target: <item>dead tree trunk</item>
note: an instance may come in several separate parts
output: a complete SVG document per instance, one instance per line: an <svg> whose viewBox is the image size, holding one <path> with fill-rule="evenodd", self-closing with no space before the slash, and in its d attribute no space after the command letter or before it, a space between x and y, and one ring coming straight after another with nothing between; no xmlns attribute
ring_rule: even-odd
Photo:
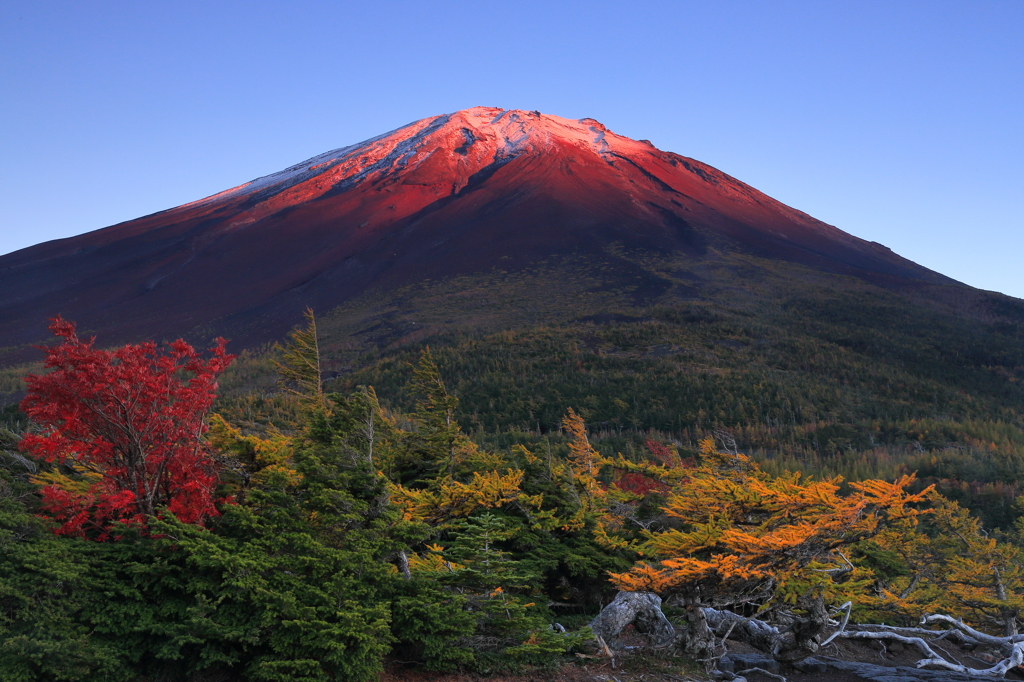
<svg viewBox="0 0 1024 682"><path fill-rule="evenodd" d="M709 626L716 635L723 636L729 631L731 638L745 642L770 655L777 661L790 663L799 661L816 653L821 643L823 633L829 625L828 613L821 597L809 598L802 606L807 610L807 617L795 619L790 625L780 630L760 620L743 617L731 612L708 608L702 610Z"/></svg>
<svg viewBox="0 0 1024 682"><path fill-rule="evenodd" d="M412 579L407 553L403 550L398 552L397 556L399 563L399 568L403 576L407 581Z"/></svg>
<svg viewBox="0 0 1024 682"><path fill-rule="evenodd" d="M857 630L837 632L837 636L853 639L891 640L914 646L925 656L915 664L919 668L939 668L975 677L1004 678L1009 671L1016 669L1024 663L1024 635L998 637L977 631L954 618L939 613L922 618L921 625L943 624L951 628L944 631L930 630L922 628L904 628L881 625L857 626ZM1002 653L1004 658L988 668L971 668L958 662L946 660L948 652L941 650L945 656L936 652L929 643L952 638L952 634L958 634L961 643L977 646L993 647Z"/></svg>
<svg viewBox="0 0 1024 682"><path fill-rule="evenodd" d="M614 648L614 641L628 625L633 624L637 631L650 637L653 646L667 646L675 643L696 660L712 664L721 654L721 637L745 642L782 662L796 662L814 654L819 649L824 631L829 627L829 617L821 597L810 598L801 603L806 613L806 617L796 618L786 627L777 628L757 619L747 618L731 612L693 605L686 605L686 628L678 633L661 611L661 598L652 593L620 591L613 601L606 606L589 625L600 642Z"/></svg>
<svg viewBox="0 0 1024 682"><path fill-rule="evenodd" d="M628 625L633 624L637 631L648 636L651 640L654 646L666 646L675 640L675 630L661 610L661 598L652 593L620 591L612 602L605 606L589 625L594 634L610 646L612 642Z"/></svg>
<svg viewBox="0 0 1024 682"><path fill-rule="evenodd" d="M682 649L695 660L703 662L709 672L715 665L723 652L716 651L715 634L708 620L706 612L713 611L694 604L686 607L686 628L682 635Z"/></svg>

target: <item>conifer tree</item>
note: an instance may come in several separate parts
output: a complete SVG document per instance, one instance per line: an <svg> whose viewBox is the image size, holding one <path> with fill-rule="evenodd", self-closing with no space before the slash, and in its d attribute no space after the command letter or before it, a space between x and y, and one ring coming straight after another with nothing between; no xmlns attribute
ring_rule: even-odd
<svg viewBox="0 0 1024 682"><path fill-rule="evenodd" d="M568 459L571 468L572 478L584 497L584 506L588 508L596 502L595 498L601 497L604 491L598 482L597 477L603 460L590 443L583 418L570 407L567 414L562 420L562 428L570 438L569 446L570 452Z"/></svg>
<svg viewBox="0 0 1024 682"><path fill-rule="evenodd" d="M288 345L282 347L279 343L274 348L282 354L282 361L273 360L274 365L280 375L282 388L300 397L307 406L327 413L328 407L323 387L321 356L315 316L312 308L307 308L304 313L307 325L303 328L297 328L290 333Z"/></svg>
<svg viewBox="0 0 1024 682"><path fill-rule="evenodd" d="M550 615L544 605L545 597L533 588L540 576L532 572L522 560L503 548L518 533L513 525L498 515L487 512L451 522L448 526L448 548L433 544L425 556L418 557L413 567L417 575L426 576L456 591L462 598L473 617L475 633L464 640L470 645L477 668L517 667L525 663L545 664L555 660L569 649L590 638L589 631L574 633L555 632L550 626Z"/></svg>
<svg viewBox="0 0 1024 682"><path fill-rule="evenodd" d="M425 347L418 361L409 388L412 393L418 396L414 417L419 427L419 435L416 446L418 456L433 464L436 470L446 472L449 477L454 475L459 447L467 440L461 431L455 415L459 400L447 390L429 348Z"/></svg>

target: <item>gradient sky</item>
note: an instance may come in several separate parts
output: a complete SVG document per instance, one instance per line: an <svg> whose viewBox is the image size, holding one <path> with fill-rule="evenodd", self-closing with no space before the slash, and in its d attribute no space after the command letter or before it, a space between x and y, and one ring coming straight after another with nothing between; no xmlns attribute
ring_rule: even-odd
<svg viewBox="0 0 1024 682"><path fill-rule="evenodd" d="M92 230L188 202L425 117L478 105L528 109L573 118L592 116L619 133L704 161L798 209L967 284L1024 298L1024 1L748 2L607 2L603 1L431 2L138 2L5 0L0 9L0 253Z"/></svg>

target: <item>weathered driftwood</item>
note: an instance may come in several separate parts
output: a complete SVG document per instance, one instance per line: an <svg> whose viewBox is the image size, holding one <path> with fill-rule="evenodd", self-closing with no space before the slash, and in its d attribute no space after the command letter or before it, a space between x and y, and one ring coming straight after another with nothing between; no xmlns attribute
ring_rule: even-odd
<svg viewBox="0 0 1024 682"><path fill-rule="evenodd" d="M1024 635L1016 635L999 637L980 632L947 615L936 614L923 617L922 625L940 623L950 626L948 631L932 631L921 628L900 628L881 625L871 626L871 630L840 631L837 636L850 639L865 639L895 641L914 646L924 657L915 664L919 668L937 668L974 676L1001 678L1024 662ZM960 633L963 641L995 648L1003 652L1004 658L989 668L973 668L954 661L950 661L935 651L929 643L947 638L953 632ZM911 630L915 636L903 633Z"/></svg>
<svg viewBox="0 0 1024 682"><path fill-rule="evenodd" d="M938 631L917 627L905 627L874 624L850 624L848 630L856 632L893 632L906 636L914 637L914 636L931 638L935 640L945 640L953 642L964 648L969 649L979 646L981 643L958 630L953 629ZM837 631L832 637L838 636L842 633Z"/></svg>
<svg viewBox="0 0 1024 682"><path fill-rule="evenodd" d="M688 630L678 633L661 611L661 598L652 593L620 592L589 625L603 646L612 643L630 623L641 633L648 635L653 646L681 645L688 650L699 649L711 652L711 660L717 660L713 650L723 642L714 637L729 638L745 642L783 663L795 663L813 654L824 644L838 638L899 642L916 648L924 657L916 663L918 668L931 668L980 677L1002 678L1010 671L1024 664L1024 635L994 636L976 630L949 616L938 614L927 616L920 621L922 626L941 624L947 626L947 630L930 630L923 627L912 628L881 625L852 625L847 629L850 605L844 603L845 618L839 623L830 620L820 599L803 605L809 615L780 628L760 620L713 608L688 609ZM988 668L972 668L939 653L933 645L940 640L955 641L966 647L990 647L1002 652L1004 658ZM707 632L695 648L688 638L695 624ZM825 640L824 631L835 627L834 632Z"/></svg>
<svg viewBox="0 0 1024 682"><path fill-rule="evenodd" d="M744 641L784 662L798 661L816 652L822 639L822 634L829 622L823 603L818 599L804 605L811 617L798 620L781 630L759 620L711 608L691 607L686 610L687 627L679 634L661 611L661 598L650 592L619 592L613 601L606 606L590 624L598 640L611 646L626 627L632 624L638 632L649 636L653 646L662 647L676 644L700 660L712 660L720 656L721 640L727 636Z"/></svg>
<svg viewBox="0 0 1024 682"><path fill-rule="evenodd" d="M721 637L728 631L731 638L743 641L768 654L778 661L788 663L796 662L815 654L821 646L824 633L830 623L823 601L819 598L811 598L801 604L808 614L806 618L798 618L784 628L777 628L761 620L744 617L734 613L710 608L702 609L704 618L712 632Z"/></svg>
<svg viewBox="0 0 1024 682"><path fill-rule="evenodd" d="M620 591L612 602L605 606L589 625L597 637L609 644L629 625L634 625L636 631L647 635L654 646L667 646L673 642L676 634L674 628L661 610L661 598L652 593Z"/></svg>

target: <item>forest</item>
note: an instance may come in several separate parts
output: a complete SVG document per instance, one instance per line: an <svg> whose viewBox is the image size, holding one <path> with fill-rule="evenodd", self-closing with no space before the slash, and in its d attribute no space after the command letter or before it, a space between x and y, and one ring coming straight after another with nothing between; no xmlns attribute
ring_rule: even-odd
<svg viewBox="0 0 1024 682"><path fill-rule="evenodd" d="M310 310L305 324L264 359L233 358L222 341L203 354L182 341L160 346L151 342L105 350L78 336L72 323L56 318L50 328L58 340L45 350L45 370L29 375L19 410L8 410L0 448L0 668L4 680L372 680L387 666L493 673L555 667L609 655L619 631L600 618L623 594L658 595L657 617L669 625L645 630L683 660L712 666L722 625L737 619L779 660L798 660L817 650L842 605L850 622L887 624L895 637L925 616L956 618L968 636L1000 638L1008 662L1024 655L1016 639L1024 605L1024 523L1012 498L997 530L907 468L940 471L945 464L928 450L949 437L969 439L980 452L1020 452L1019 431L963 412L960 421L911 419L897 412L878 415L866 437L819 420L817 428L781 423L747 431L717 427L713 413L689 426L691 443L656 429L624 429L636 408L625 402L566 404L553 428L529 430L527 406L504 405L490 413L508 425L485 423L449 385L467 385L444 374L446 349L423 348L405 360L403 386L375 386L357 373L341 391L326 386L317 320ZM870 464L882 477L809 476L785 470L786 459L760 462L737 451L737 441L769 443L799 454L802 442L862 438L916 443L919 460L887 461L881 454ZM273 363L278 389L275 393L216 396L221 379L231 393L231 363ZM498 371L478 368L480 391L501 380ZM492 356L513 377L514 350ZM783 414L764 385L766 414ZM578 363L572 377L584 383L589 369ZM741 382L734 409L748 409Z"/></svg>
<svg viewBox="0 0 1024 682"><path fill-rule="evenodd" d="M748 256L716 270L619 254L644 277L637 282L607 280L595 262L575 262L523 272L500 272L425 285L352 303L319 316L325 382L330 390L345 394L361 385L374 386L385 407L410 413L416 400L406 387L419 354L428 344L451 392L459 397L457 420L475 444L500 450L519 444L535 450L560 437L562 416L570 405L586 420L592 444L605 456L642 456L647 438L674 443L685 457L695 457L702 437L719 434L773 475L796 470L815 476L860 480L916 473L918 489L932 485L981 516L986 526L1009 530L1018 514L1014 506L1024 466L1024 308L1019 301L958 288L898 293ZM272 348L242 351L223 379L217 410L240 425L276 410L293 411L279 396ZM645 299L641 284L657 276L675 282L669 293Z"/></svg>

